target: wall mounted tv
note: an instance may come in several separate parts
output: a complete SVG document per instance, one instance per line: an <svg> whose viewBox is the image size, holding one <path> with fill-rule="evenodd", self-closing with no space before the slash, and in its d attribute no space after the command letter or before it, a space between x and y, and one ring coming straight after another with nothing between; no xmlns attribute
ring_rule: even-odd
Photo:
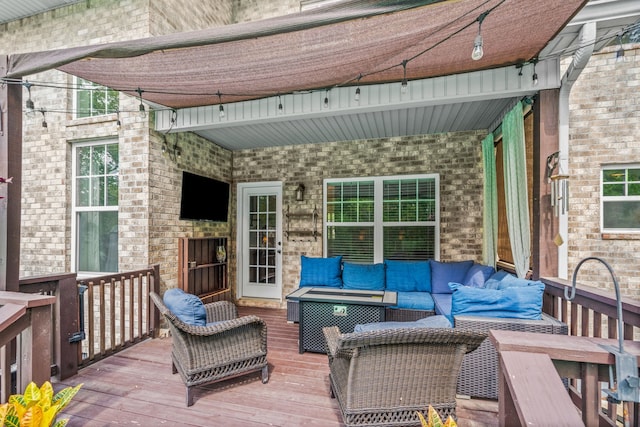
<svg viewBox="0 0 640 427"><path fill-rule="evenodd" d="M228 218L229 196L230 185L225 182L183 171L180 211L180 220L186 220L227 222Z"/></svg>

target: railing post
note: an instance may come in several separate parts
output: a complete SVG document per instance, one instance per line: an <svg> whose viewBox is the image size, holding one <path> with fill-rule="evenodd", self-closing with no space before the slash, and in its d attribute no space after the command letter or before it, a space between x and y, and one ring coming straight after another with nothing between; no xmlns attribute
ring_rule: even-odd
<svg viewBox="0 0 640 427"><path fill-rule="evenodd" d="M160 319L160 315L154 304L153 304L149 295L147 295L147 302L149 309L149 324L154 338L157 338L159 335ZM153 276L151 279L149 286L149 290L154 292L159 293L160 285L160 265L156 263L153 267Z"/></svg>
<svg viewBox="0 0 640 427"><path fill-rule="evenodd" d="M77 374L78 370L78 355L80 351L81 342L77 341L71 343L70 338L79 331L79 294L76 282L76 275L72 274L60 279L56 291L57 302L54 315L55 322L59 327L58 333L54 336L55 359L58 365L57 379L63 380Z"/></svg>

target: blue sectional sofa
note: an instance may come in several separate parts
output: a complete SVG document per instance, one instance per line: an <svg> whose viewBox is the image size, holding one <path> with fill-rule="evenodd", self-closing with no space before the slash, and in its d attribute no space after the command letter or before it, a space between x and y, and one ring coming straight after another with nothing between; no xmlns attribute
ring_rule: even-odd
<svg viewBox="0 0 640 427"><path fill-rule="evenodd" d="M411 321L435 314L451 317L453 289L448 284L453 283L469 287L481 287L495 272L494 268L471 261L447 262L428 260L405 261L401 260L387 260L383 263L371 264L358 264L342 261L342 257L316 258L301 256L301 270L300 287L331 287L347 289L374 290L389 290L397 292L398 304L386 310L386 319L390 321ZM296 301L287 301L288 321L298 322L299 314Z"/></svg>

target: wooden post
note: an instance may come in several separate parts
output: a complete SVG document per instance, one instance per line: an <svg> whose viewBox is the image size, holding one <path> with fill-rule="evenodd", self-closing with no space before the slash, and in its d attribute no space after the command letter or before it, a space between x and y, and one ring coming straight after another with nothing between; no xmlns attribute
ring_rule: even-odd
<svg viewBox="0 0 640 427"><path fill-rule="evenodd" d="M534 111L535 121L534 125L533 168L533 221L532 256L533 278L537 280L541 277L558 277L558 249L553 239L559 231L558 218L554 217L550 196L550 186L547 180L546 165L548 156L558 151L559 147L559 134L558 115L559 89L541 90L534 103Z"/></svg>
<svg viewBox="0 0 640 427"><path fill-rule="evenodd" d="M17 84L0 84L0 177L5 179L12 178L12 184L0 184L0 216L0 290L18 291L19 287L20 220L21 202L22 136L22 86ZM0 76L5 76L8 68L8 57L0 54Z"/></svg>
<svg viewBox="0 0 640 427"><path fill-rule="evenodd" d="M76 333L80 332L79 305L79 294L76 282L76 274L72 273L64 277L59 278L56 290L56 297L57 301L54 311L54 317L59 328L57 332L54 336L55 360L58 364L57 378L63 380L77 374L78 370L78 356L81 346L81 340L71 342L70 340Z"/></svg>

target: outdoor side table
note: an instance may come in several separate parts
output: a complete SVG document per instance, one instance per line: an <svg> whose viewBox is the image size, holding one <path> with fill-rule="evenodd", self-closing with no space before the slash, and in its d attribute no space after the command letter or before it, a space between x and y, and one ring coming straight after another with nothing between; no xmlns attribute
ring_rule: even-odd
<svg viewBox="0 0 640 427"><path fill-rule="evenodd" d="M355 325L359 324L385 321L385 307L397 305L397 293L392 291L382 291L348 290L335 288L303 287L288 295L287 299L299 302L300 315L299 324L299 353L307 351L316 352L325 352L325 342L322 328L328 326L338 326L342 333L353 332Z"/></svg>

